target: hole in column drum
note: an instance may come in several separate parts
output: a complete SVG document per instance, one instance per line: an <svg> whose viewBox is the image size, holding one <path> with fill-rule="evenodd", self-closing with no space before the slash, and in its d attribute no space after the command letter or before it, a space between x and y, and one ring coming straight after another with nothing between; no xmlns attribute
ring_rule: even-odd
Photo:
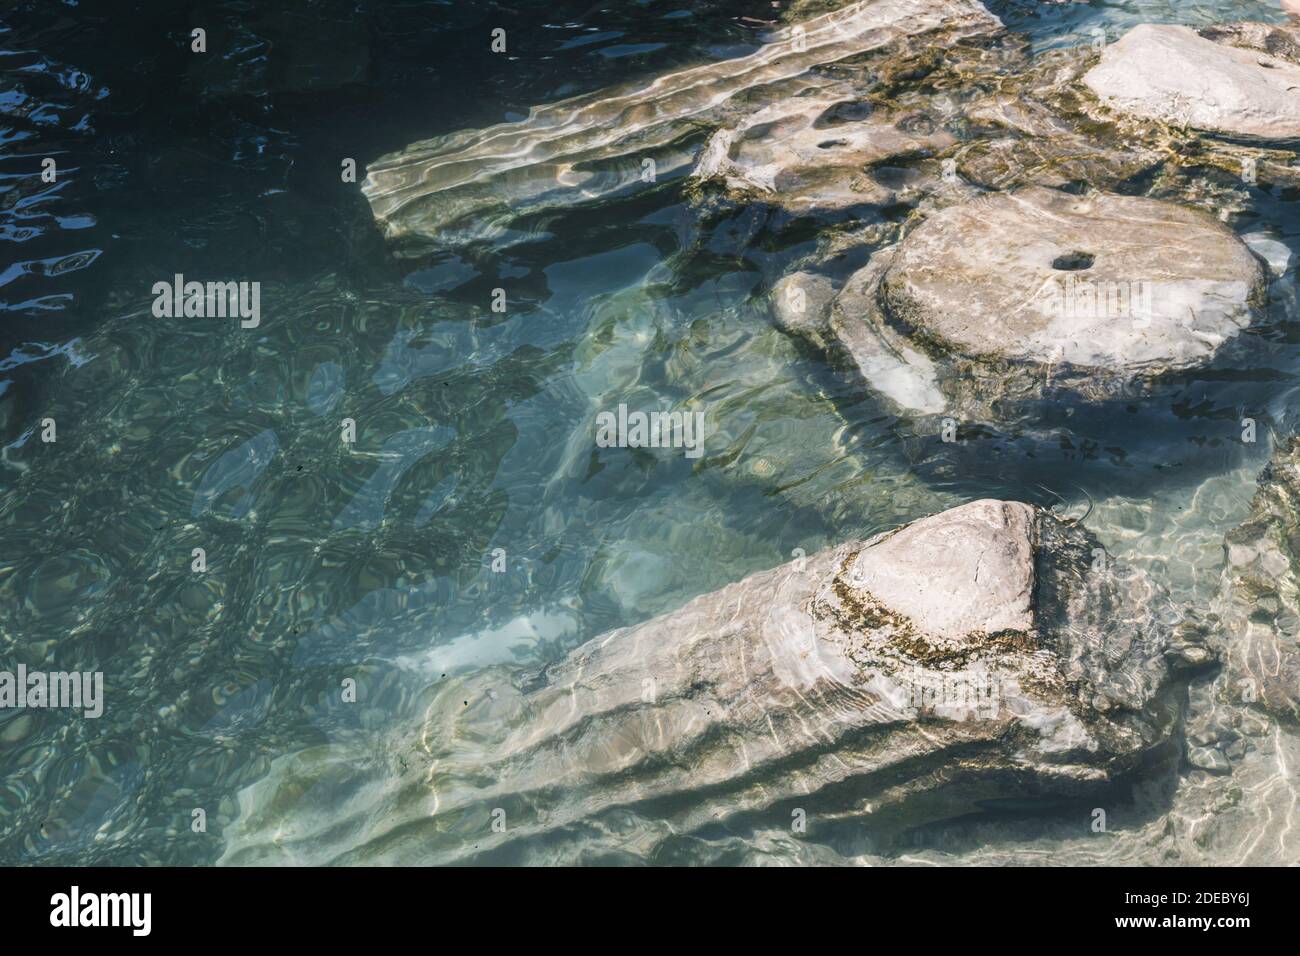
<svg viewBox="0 0 1300 956"><path fill-rule="evenodd" d="M1082 271L1091 268L1095 261L1095 257L1089 253L1076 251L1057 257L1052 264L1052 268L1059 271Z"/></svg>

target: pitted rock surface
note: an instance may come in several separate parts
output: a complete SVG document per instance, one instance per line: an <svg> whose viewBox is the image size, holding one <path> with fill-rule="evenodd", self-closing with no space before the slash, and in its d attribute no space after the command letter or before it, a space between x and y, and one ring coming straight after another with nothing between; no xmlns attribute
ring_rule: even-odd
<svg viewBox="0 0 1300 956"><path fill-rule="evenodd" d="M528 213L601 200L646 185L644 160L655 162L655 180L692 167L701 151L701 132L723 126L807 88L813 69L926 36L933 40L998 31L1002 24L977 0L861 0L773 32L763 47L747 56L707 64L533 108L526 120L445 135L413 144L370 165L362 190L382 231L398 255L419 254L427 248L507 236L510 222ZM817 188L810 170L804 188Z"/></svg>
<svg viewBox="0 0 1300 956"><path fill-rule="evenodd" d="M713 134L692 175L702 180L717 179L728 189L799 213L843 209L859 204L885 205L895 199L895 191L871 175L871 166L886 160L927 156L947 150L958 142L954 135L925 113L875 108L852 83L837 83L823 89L808 90L806 95L787 97L758 111L732 126Z"/></svg>

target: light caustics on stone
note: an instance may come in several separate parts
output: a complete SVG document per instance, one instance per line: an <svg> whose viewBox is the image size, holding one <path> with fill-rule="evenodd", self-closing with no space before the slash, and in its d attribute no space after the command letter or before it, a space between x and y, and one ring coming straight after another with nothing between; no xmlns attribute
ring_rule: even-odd
<svg viewBox="0 0 1300 956"><path fill-rule="evenodd" d="M1161 374L1206 366L1258 316L1268 282L1263 265L1229 229L1202 212L1162 201L1100 193L1080 196L1054 189L1030 187L932 211L895 246L880 251L833 296L824 278L792 273L772 293L777 321L792 331L844 349L865 380L903 408L932 414L950 408L967 412L995 400L1037 398L1049 387L1071 390L1079 400L1100 400L1119 393L1129 397ZM803 302L803 313L792 315L791 299Z"/></svg>
<svg viewBox="0 0 1300 956"><path fill-rule="evenodd" d="M375 217L397 253L500 234L514 217L543 209L565 207L609 196L645 182L646 161L652 161L656 178L687 167L696 159L700 131L722 123L729 109L747 113L759 108L744 105L745 94L761 95L765 102L777 96L783 83L798 86L812 69L942 29L947 37L996 30L1001 23L975 0L865 0L775 32L768 43L748 56L676 71L622 88L601 91L533 109L524 121L443 136L411 145L370 165L362 188Z"/></svg>
<svg viewBox="0 0 1300 956"><path fill-rule="evenodd" d="M785 827L802 810L813 827L861 819L881 841L912 826L978 811L1007 799L1087 798L1167 754L1179 713L1172 661L1184 650L1159 609L1168 603L1146 576L1102 567L1098 542L1080 528L1023 503L982 500L748 578L658 618L594 639L537 673L498 668L431 687L421 738L383 747L375 764L325 749L280 760L269 776L240 795L241 817L226 830L226 862L448 862L467 859L564 860L604 846L629 813L656 820L677 835L717 825ZM638 853L652 853L657 828L636 837Z"/></svg>
<svg viewBox="0 0 1300 956"><path fill-rule="evenodd" d="M1261 477L1249 520L1229 533L1225 541L1226 568L1223 589L1216 604L1225 668L1219 679L1221 695L1229 701L1257 708L1294 726L1300 722L1300 573L1300 440L1294 439L1279 448Z"/></svg>
<svg viewBox="0 0 1300 956"><path fill-rule="evenodd" d="M1234 707L1224 720L1244 724L1234 695L1246 684L1259 711L1287 722L1296 715L1294 496L1281 459L1266 476L1253 519L1228 538L1228 568L1214 626L1188 620L1142 572L1117 570L1085 530L1025 504L984 500L745 579L662 617L597 638L535 674L502 666L428 687L418 741L401 729L364 755L329 745L284 758L242 796L223 862L552 862L623 854L643 860L682 835L783 829L801 812L817 827L864 823L880 849L902 831L1018 801L1094 797L1182 751L1182 684L1188 673ZM915 216L859 242L873 255L838 274L830 261L856 241L846 232L773 287L777 324L847 358L865 382L904 411L993 419L1017 403L1058 396L1069 406L1152 395L1164 378L1228 365L1262 312L1269 282L1263 261L1222 222L1187 205L1107 192L1169 162L1182 134L1147 120L1250 139L1293 137L1295 30L1258 24L1138 28L1099 56L1085 49L1032 58L1013 42L969 44L913 84L911 36L930 43L999 32L1000 23L975 2L876 0L789 27L755 54L535 109L526 120L418 143L373 165L363 191L397 254L502 234L517 217L610 197L640 183L645 158L663 175L692 165L696 182L720 184L731 198L819 216L897 200L871 167L898 159L916 173ZM1187 764L1217 775L1239 760L1246 779L1260 769L1240 732L1222 732L1201 701ZM398 343L390 371L395 382L440 366L444 356ZM873 96L876 66L904 78L885 95ZM944 92L978 62L959 107ZM912 161L949 156L942 181Z"/></svg>
<svg viewBox="0 0 1300 956"><path fill-rule="evenodd" d="M922 112L877 107L864 99L861 84L839 81L810 86L749 114L712 135L691 175L701 180L716 180L728 191L778 205L794 213L829 211L861 204L884 205L895 200L895 191L869 175L870 167L881 161L934 155L957 145L956 136Z"/></svg>

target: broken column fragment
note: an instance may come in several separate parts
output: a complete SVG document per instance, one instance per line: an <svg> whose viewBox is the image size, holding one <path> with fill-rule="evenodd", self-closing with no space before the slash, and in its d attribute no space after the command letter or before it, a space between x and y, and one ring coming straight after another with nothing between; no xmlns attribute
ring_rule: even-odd
<svg viewBox="0 0 1300 956"><path fill-rule="evenodd" d="M612 90L604 90L533 109L524 121L446 135L414 144L371 164L362 188L377 221L399 254L433 245L447 245L500 234L513 218L543 209L565 207L610 196L644 182L647 167L659 177L692 164L700 147L700 131L721 123L732 109L746 114L760 107L742 101L749 91L768 102L779 97L781 83L797 83L814 68L941 30L949 37L996 30L1001 24L976 0L865 0L774 32L769 43L747 56L682 70Z"/></svg>
<svg viewBox="0 0 1300 956"><path fill-rule="evenodd" d="M790 331L839 346L868 383L903 409L930 414L946 411L984 420L1010 414L1012 403L1040 399L1050 389L1092 402L1140 394L1168 373L1207 367L1258 316L1268 285L1263 264L1229 229L1204 213L1167 202L1101 193L1081 195L1040 187L1028 187L933 211L896 245L880 251L831 298L812 277L788 276L773 294L788 299L806 284L820 291L811 301L822 308L791 323L786 307L777 307L776 316Z"/></svg>
<svg viewBox="0 0 1300 956"><path fill-rule="evenodd" d="M658 835L700 833L713 826L788 825L795 810L804 810L813 836L821 823L861 819L882 842L909 827L975 812L1004 800L1089 797L1164 753L1177 721L1177 695L1166 660L1167 632L1157 613L1165 599L1142 573L1098 569L1099 543L1078 526L1023 503L982 499L745 579L661 617L593 639L539 672L496 669L431 687L419 739L374 748L358 761L336 752L288 757L240 797L241 818L226 829L226 862L415 862L570 860L611 847L630 813L664 822L642 832L638 853L652 855ZM330 813L315 817L304 793L328 795Z"/></svg>

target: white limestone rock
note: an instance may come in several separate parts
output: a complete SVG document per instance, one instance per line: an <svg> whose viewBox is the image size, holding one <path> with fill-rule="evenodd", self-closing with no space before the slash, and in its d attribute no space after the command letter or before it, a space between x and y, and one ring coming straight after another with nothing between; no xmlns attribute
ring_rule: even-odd
<svg viewBox="0 0 1300 956"><path fill-rule="evenodd" d="M638 856L653 856L660 840L718 827L785 826L802 810L813 826L868 819L880 841L929 821L959 817L1004 799L1091 798L1169 751L1178 716L1177 690L1165 657L1167 634L1155 613L1162 595L1141 572L1125 576L1092 570L1096 541L1079 528L1023 503L984 500L958 507L862 542L850 542L700 597L674 612L594 639L536 673L499 668L430 687L423 726L352 761L328 752L282 759L268 777L240 795L240 818L226 828L226 863L575 861L597 851L617 852L621 832L638 832ZM329 794L329 815L309 814L303 793ZM627 815L642 808L654 825L626 828Z"/></svg>
<svg viewBox="0 0 1300 956"><path fill-rule="evenodd" d="M1300 137L1300 64L1295 55L1295 28L1248 24L1237 27L1214 27L1197 30L1186 26L1146 24L1135 27L1104 51L1100 61L1082 81L1105 105L1128 114L1230 136L1281 139Z"/></svg>
<svg viewBox="0 0 1300 956"><path fill-rule="evenodd" d="M960 641L969 633L1029 632L1034 626L1032 607L1034 510L1025 504L982 501L946 513L941 520L920 520L858 554L848 573L855 587L869 591L880 602L914 622L929 638L939 641Z"/></svg>
<svg viewBox="0 0 1300 956"><path fill-rule="evenodd" d="M1262 293L1264 278L1259 262L1229 229L1202 212L1155 200L1101 193L1079 196L1057 190L1031 187L940 210L908 234L882 280L881 294L893 320L935 340L940 347L973 358L1047 364L1061 363L1080 369L1160 372L1203 364L1252 321L1251 301Z"/></svg>

